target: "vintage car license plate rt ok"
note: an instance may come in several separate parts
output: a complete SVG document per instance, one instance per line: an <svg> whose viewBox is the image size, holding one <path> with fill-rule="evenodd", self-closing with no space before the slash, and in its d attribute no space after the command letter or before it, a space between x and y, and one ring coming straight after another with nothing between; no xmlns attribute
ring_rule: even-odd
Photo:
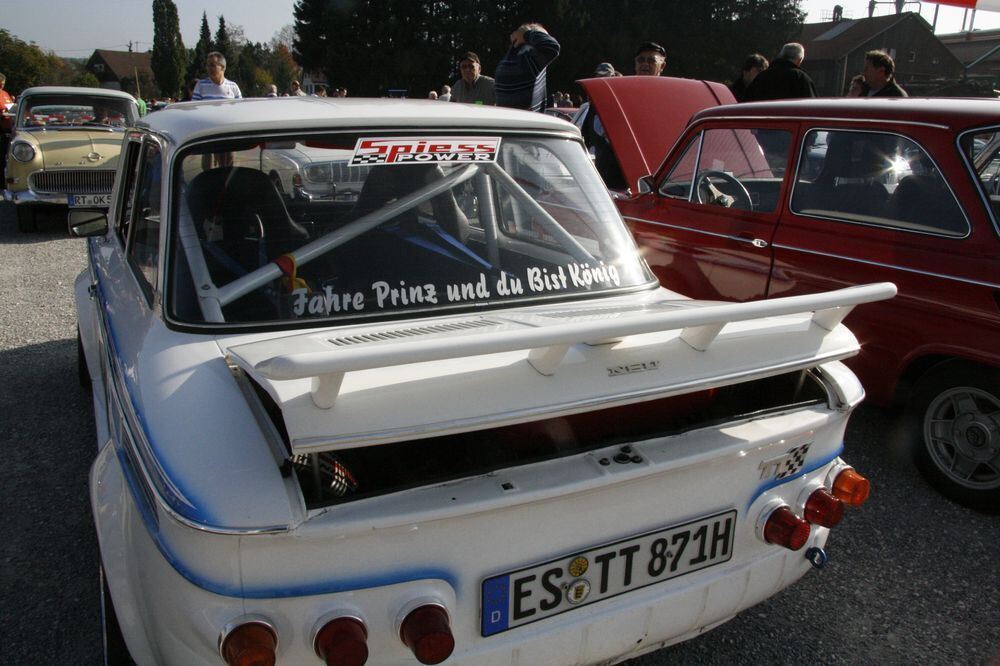
<svg viewBox="0 0 1000 666"><path fill-rule="evenodd" d="M68 205L71 207L109 207L111 202L111 193L107 194L68 195Z"/></svg>
<svg viewBox="0 0 1000 666"><path fill-rule="evenodd" d="M482 583L482 636L489 636L627 592L731 560L737 511L731 510L725 512L596 547L547 562L488 578Z"/></svg>

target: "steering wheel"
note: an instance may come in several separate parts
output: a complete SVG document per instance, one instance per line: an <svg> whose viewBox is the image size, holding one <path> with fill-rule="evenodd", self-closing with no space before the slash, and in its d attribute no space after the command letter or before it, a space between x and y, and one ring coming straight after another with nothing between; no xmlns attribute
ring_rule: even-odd
<svg viewBox="0 0 1000 666"><path fill-rule="evenodd" d="M706 183L711 184L708 179L712 177L717 177L730 183L737 188L737 195L743 197L746 202L745 210L753 211L754 207L750 194L744 184L734 176L726 172L719 170L707 170L700 173L696 178L694 187L696 199L698 203L702 204L706 203L703 198L702 188Z"/></svg>

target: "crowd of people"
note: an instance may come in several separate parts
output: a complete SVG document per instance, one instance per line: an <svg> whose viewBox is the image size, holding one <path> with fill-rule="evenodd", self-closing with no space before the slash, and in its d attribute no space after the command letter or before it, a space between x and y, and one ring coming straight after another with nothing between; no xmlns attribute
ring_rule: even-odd
<svg viewBox="0 0 1000 666"><path fill-rule="evenodd" d="M560 43L540 23L525 23L510 33L509 48L496 65L493 77L483 74L482 63L476 51L466 51L458 57L459 79L427 94L429 99L471 104L492 105L541 111L549 107L583 107L587 104L582 98L558 90L549 96L546 89L547 67L560 55ZM814 82L802 67L806 51L800 43L788 43L783 46L773 61L758 53L749 54L729 87L738 102L816 97ZM865 53L863 71L852 78L846 94L853 97L904 97L908 95L894 78L895 66L893 59L884 51L876 50ZM183 100L240 99L242 95L239 85L225 76L226 60L221 52L210 52L206 59L207 77L190 82ZM637 46L634 56L634 76L661 76L667 66L667 50L656 42L644 41ZM280 93L273 83L265 97L307 96L298 80L294 80L287 91ZM601 62L594 70L594 77L612 77L625 75L608 62ZM313 95L321 97L347 97L347 89L316 86ZM0 104L9 109L15 99L3 88L7 78L0 73ZM595 120L594 132L600 132L599 118ZM152 107L157 109L159 100L154 100Z"/></svg>

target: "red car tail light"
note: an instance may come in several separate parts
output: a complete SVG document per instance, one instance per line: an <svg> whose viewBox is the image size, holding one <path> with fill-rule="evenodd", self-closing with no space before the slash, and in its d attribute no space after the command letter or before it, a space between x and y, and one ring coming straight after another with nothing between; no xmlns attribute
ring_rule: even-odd
<svg viewBox="0 0 1000 666"><path fill-rule="evenodd" d="M323 625L316 634L314 641L315 651L325 662L329 666L362 666L368 659L368 649L367 642L368 632L363 622L357 618L346 616L341 616L330 620Z"/></svg>
<svg viewBox="0 0 1000 666"><path fill-rule="evenodd" d="M824 527L831 528L837 525L843 519L844 503L824 488L819 488L811 493L805 504L804 511L804 519L810 523Z"/></svg>
<svg viewBox="0 0 1000 666"><path fill-rule="evenodd" d="M870 492L870 483L868 479L858 473L852 468L846 468L838 474L833 483L832 494L846 504L852 506L860 506L868 499Z"/></svg>
<svg viewBox="0 0 1000 666"><path fill-rule="evenodd" d="M257 621L249 621L233 628L225 637L221 646L221 655L228 666L274 666L276 659L277 636L272 628L263 622Z"/></svg>
<svg viewBox="0 0 1000 666"><path fill-rule="evenodd" d="M802 548L808 540L811 529L809 523L795 515L787 505L783 505L772 512L767 519L763 529L764 539L769 543L787 548L794 551Z"/></svg>
<svg viewBox="0 0 1000 666"><path fill-rule="evenodd" d="M409 612L401 624L400 632L401 638L414 654L418 661L423 664L438 664L450 656L454 648L454 641L447 612L442 606L435 604L424 604Z"/></svg>

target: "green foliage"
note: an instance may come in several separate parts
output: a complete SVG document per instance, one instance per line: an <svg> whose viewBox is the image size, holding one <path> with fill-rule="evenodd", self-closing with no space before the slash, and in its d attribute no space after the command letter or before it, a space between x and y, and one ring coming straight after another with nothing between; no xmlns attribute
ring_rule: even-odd
<svg viewBox="0 0 1000 666"><path fill-rule="evenodd" d="M24 89L33 86L53 83L54 76L60 74L62 60L51 53L46 53L33 43L27 43L0 27L0 70L7 76L5 89L13 95L18 95Z"/></svg>
<svg viewBox="0 0 1000 666"><path fill-rule="evenodd" d="M233 65L236 58L235 48L227 29L224 16L220 15L218 18L218 26L214 40L212 44L212 50L222 53L226 59L227 65L227 69Z"/></svg>
<svg viewBox="0 0 1000 666"><path fill-rule="evenodd" d="M213 50L211 33L207 18L207 14L203 11L199 35L199 39L194 49L189 52L189 63L186 75L186 81L189 82L195 79L200 79L207 76L206 61L207 54Z"/></svg>
<svg viewBox="0 0 1000 666"><path fill-rule="evenodd" d="M151 65L160 93L167 96L177 96L183 87L187 64L188 53L184 45L180 31L177 10L173 0L153 0L153 24L154 28L153 45L151 56ZM144 94L150 94L144 90Z"/></svg>
<svg viewBox="0 0 1000 666"><path fill-rule="evenodd" d="M72 86L81 87L90 87L95 88L100 87L100 83L96 76L88 71L84 71L77 74L70 83Z"/></svg>

